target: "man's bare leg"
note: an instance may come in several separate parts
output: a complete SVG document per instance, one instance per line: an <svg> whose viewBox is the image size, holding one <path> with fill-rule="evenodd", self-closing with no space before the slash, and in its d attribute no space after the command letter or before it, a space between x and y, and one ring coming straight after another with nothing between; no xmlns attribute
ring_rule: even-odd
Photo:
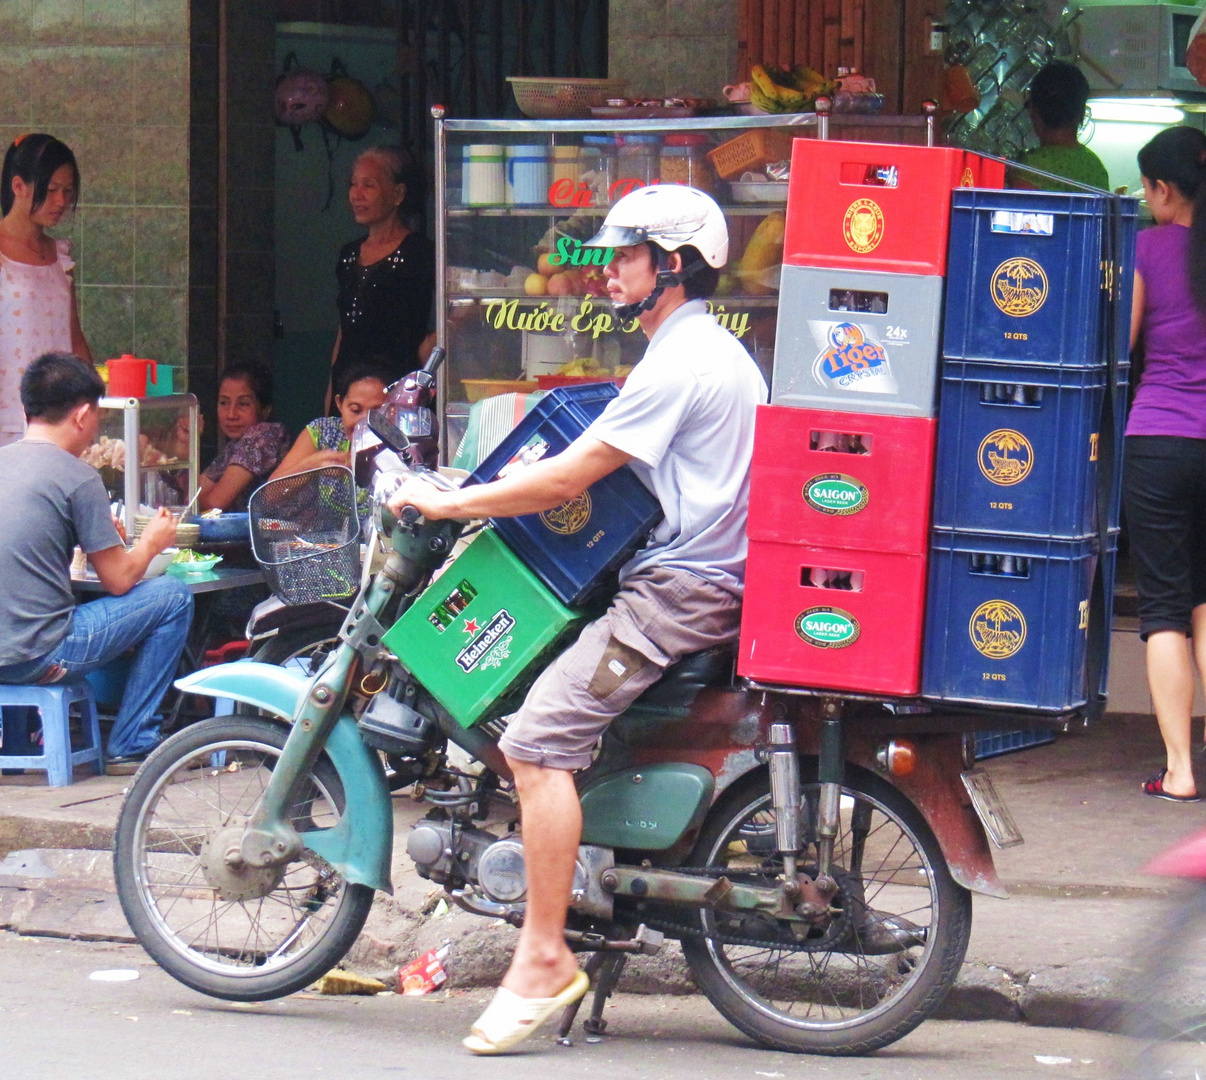
<svg viewBox="0 0 1206 1080"><path fill-rule="evenodd" d="M526 914L514 957L502 985L522 998L546 998L555 996L568 986L579 966L565 942L563 933L581 830L581 808L571 772L546 768L508 758L520 798L527 884Z"/></svg>

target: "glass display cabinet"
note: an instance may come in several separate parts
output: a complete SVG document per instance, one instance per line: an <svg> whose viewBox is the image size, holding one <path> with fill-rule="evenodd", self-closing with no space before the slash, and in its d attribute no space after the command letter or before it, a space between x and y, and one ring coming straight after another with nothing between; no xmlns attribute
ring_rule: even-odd
<svg viewBox="0 0 1206 1080"><path fill-rule="evenodd" d="M441 376L445 463L453 461L474 402L502 394L523 394L588 380L621 380L643 354L647 342L636 321L619 322L607 297L601 262L608 254L580 247L597 230L610 205L636 187L657 182L688 183L711 193L725 212L730 234L729 260L709 308L719 322L739 337L769 381L773 355L787 188L780 162L789 159L793 137L817 137L816 114L551 121L447 120L434 108L436 156L437 337L449 354ZM925 142L925 117L833 116L829 137L884 142Z"/></svg>
<svg viewBox="0 0 1206 1080"><path fill-rule="evenodd" d="M129 536L133 537L140 504L155 508L187 505L198 485L199 435L199 410L197 398L189 393L142 398L108 397L100 398L101 420L98 439L81 457L99 470L110 497L122 507L120 515ZM138 447L137 461L131 458L130 447Z"/></svg>

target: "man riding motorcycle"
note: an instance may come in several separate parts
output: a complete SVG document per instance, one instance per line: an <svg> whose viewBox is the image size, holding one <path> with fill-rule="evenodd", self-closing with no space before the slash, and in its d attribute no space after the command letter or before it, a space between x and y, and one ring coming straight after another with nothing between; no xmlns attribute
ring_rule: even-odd
<svg viewBox="0 0 1206 1080"><path fill-rule="evenodd" d="M390 499L392 510L411 504L429 519L516 516L552 509L579 495L598 480L628 463L660 501L665 516L650 540L621 570L619 591L608 608L536 681L500 743L514 774L522 815L528 895L522 934L502 986L463 1042L476 1054L507 1052L561 1007L580 998L589 986L562 934L582 825L573 772L590 764L593 749L606 727L680 657L738 636L746 547L745 530L756 405L766 401L767 385L746 350L705 309L728 255L727 227L719 206L702 191L675 185L655 185L632 192L615 205L588 246L612 250L604 270L609 295L621 320L636 319L650 341L644 356L602 415L566 451L492 483L445 492L411 478Z"/></svg>

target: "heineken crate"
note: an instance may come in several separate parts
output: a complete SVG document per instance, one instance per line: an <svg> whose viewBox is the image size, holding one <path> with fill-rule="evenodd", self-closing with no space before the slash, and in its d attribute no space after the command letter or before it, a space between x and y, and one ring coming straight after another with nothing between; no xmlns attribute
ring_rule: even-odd
<svg viewBox="0 0 1206 1080"><path fill-rule="evenodd" d="M530 567L563 603L574 606L607 589L613 575L646 540L663 515L659 502L627 464L606 476L566 503L539 513L491 520L493 526L514 552ZM542 399L465 481L466 486L506 477L533 462L561 453L590 426L619 391L607 382L555 389Z"/></svg>
<svg viewBox="0 0 1206 1080"><path fill-rule="evenodd" d="M929 418L936 415L938 364L943 292L943 277L783 266L771 394L772 405Z"/></svg>
<svg viewBox="0 0 1206 1080"><path fill-rule="evenodd" d="M577 622L579 614L561 604L490 528L485 528L384 635L383 642L461 725L467 727L492 715L491 709Z"/></svg>

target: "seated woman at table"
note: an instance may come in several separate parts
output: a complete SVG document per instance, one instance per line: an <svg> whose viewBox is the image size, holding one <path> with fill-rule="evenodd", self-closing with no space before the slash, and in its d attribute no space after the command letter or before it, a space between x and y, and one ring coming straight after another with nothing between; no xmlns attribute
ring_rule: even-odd
<svg viewBox="0 0 1206 1080"><path fill-rule="evenodd" d="M217 413L218 426L227 440L225 447L201 475L198 504L201 511L214 509L244 511L251 493L271 475L285 455L288 441L284 424L269 422L272 405L272 377L268 370L253 364L233 364L224 371L219 386Z"/></svg>
<svg viewBox="0 0 1206 1080"><path fill-rule="evenodd" d="M350 465L351 436L357 422L385 401L388 373L381 364L357 361L336 372L334 387L334 404L340 415L319 417L308 424L299 435L286 456L269 478L275 479L328 465ZM362 517L369 513L368 492L357 488L358 509Z"/></svg>

